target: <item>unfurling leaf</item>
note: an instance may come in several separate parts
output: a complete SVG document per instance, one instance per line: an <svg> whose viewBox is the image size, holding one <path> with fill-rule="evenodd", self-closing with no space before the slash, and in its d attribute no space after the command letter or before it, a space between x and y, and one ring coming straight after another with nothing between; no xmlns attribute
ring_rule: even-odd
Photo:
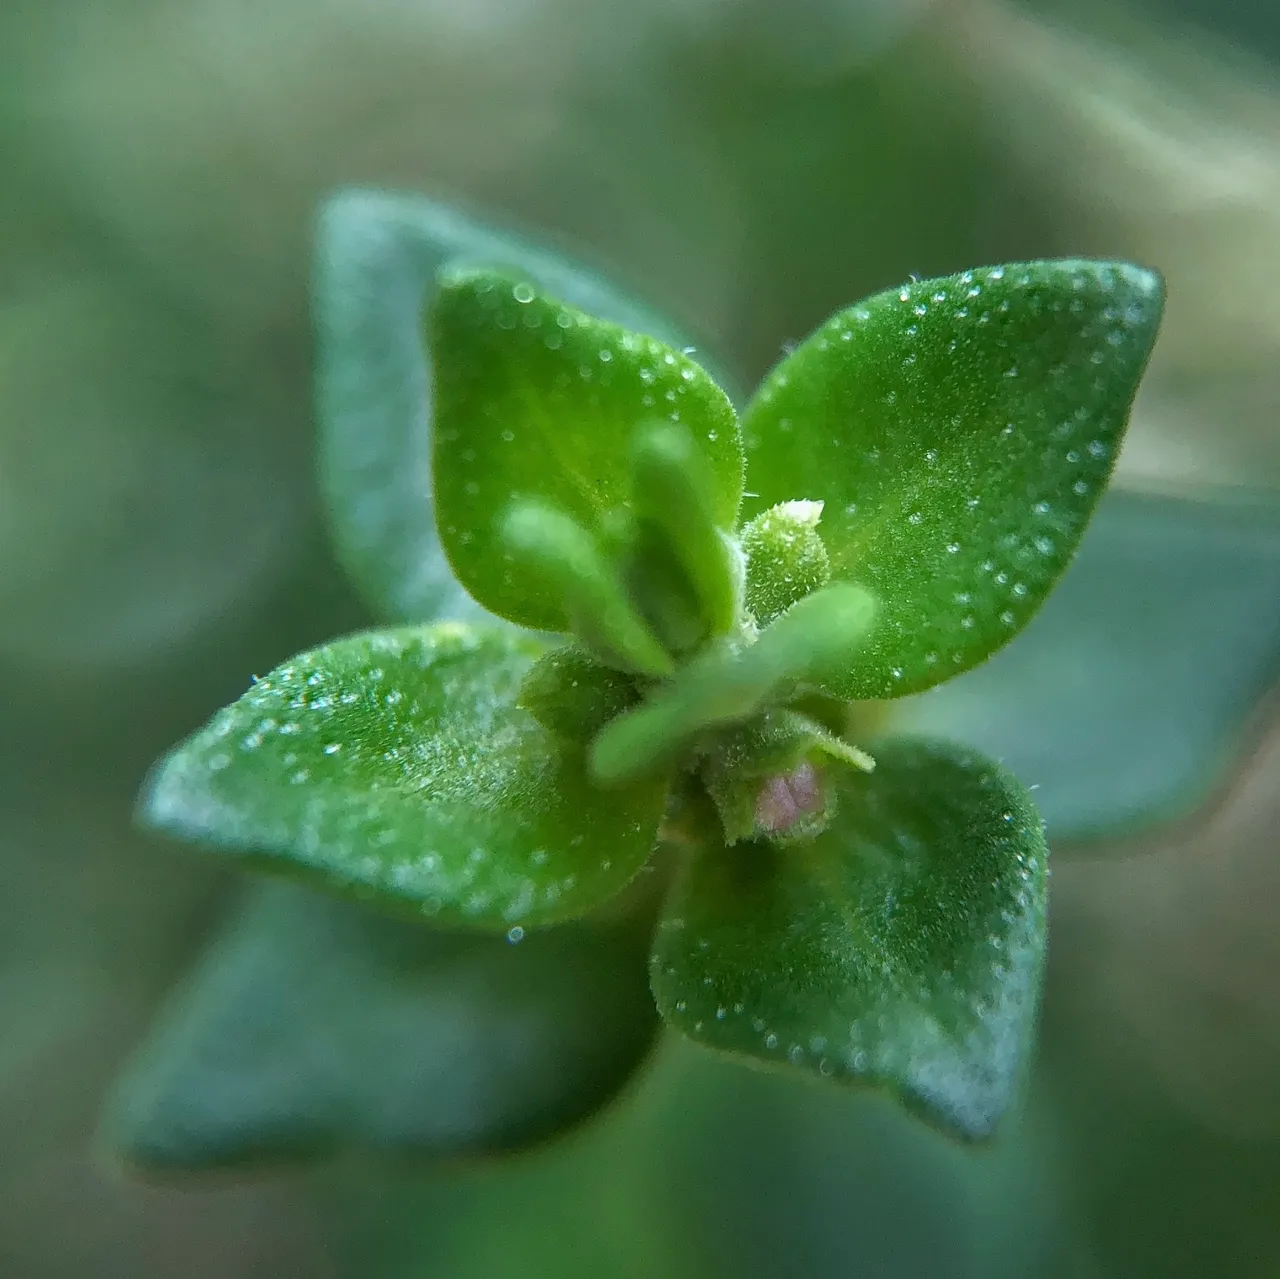
<svg viewBox="0 0 1280 1279"><path fill-rule="evenodd" d="M692 586L701 615L702 634L717 635L729 632L739 620L743 572L740 555L731 537L733 520L718 520L716 477L688 431L669 426L640 431L632 448L632 500L637 521L659 531Z"/></svg>
<svg viewBox="0 0 1280 1279"><path fill-rule="evenodd" d="M500 543L507 557L523 567L528 576L542 585L545 599L559 604L560 629L574 632L604 662L619 669L656 678L673 673L674 663L633 605L614 566L605 558L591 534L563 512L530 501L516 502L502 522Z"/></svg>
<svg viewBox="0 0 1280 1279"><path fill-rule="evenodd" d="M748 523L741 532L741 545L746 561L746 604L758 626L766 626L798 600L827 584L830 578L830 562L818 528L823 506L821 501L790 501L771 508Z"/></svg>
<svg viewBox="0 0 1280 1279"><path fill-rule="evenodd" d="M842 670L870 629L876 610L876 602L862 588L836 583L799 601L748 645L714 647L689 664L644 703L607 726L596 740L591 753L592 772L606 784L650 771L703 730L746 720L764 708L770 700L787 696L807 684L823 684L832 670Z"/></svg>

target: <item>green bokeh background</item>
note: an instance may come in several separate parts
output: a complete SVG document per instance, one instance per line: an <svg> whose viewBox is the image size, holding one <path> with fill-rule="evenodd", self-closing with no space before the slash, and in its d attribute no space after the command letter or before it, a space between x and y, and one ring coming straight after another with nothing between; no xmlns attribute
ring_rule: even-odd
<svg viewBox="0 0 1280 1279"><path fill-rule="evenodd" d="M1274 832L1280 811L1280 723L1268 695L1280 666L1280 19L1271 3L1149 0L1128 9L970 0L287 0L19 0L0 10L0 1276L229 1279L454 1276L975 1276L1269 1276L1280 1272L1280 938ZM254 1178L146 1184L125 1178L92 1143L105 1093L176 982L238 903L242 881L131 825L132 801L151 759L288 654L369 620L333 564L316 493L307 289L312 215L326 193L351 184L425 192L587 257L664 310L744 386L839 305L906 278L1030 256L1126 256L1165 271L1168 319L1109 501L1061 589L1023 638L986 668L901 710L905 720L966 736L1036 784L1055 848L1050 963L1041 1047L1024 1105L989 1148L958 1149L882 1101L754 1074L670 1042L596 1123L510 1161L424 1166L357 1158Z"/></svg>

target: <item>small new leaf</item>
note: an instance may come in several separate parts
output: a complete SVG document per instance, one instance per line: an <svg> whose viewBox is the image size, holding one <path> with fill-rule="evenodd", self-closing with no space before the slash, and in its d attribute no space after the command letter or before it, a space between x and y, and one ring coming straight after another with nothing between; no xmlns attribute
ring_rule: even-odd
<svg viewBox="0 0 1280 1279"><path fill-rule="evenodd" d="M602 731L591 750L592 774L606 785L653 770L706 729L743 721L806 683L824 681L832 670L842 670L871 627L877 605L861 588L840 582L798 601L751 643L738 647L727 644L711 649L678 671L675 678L640 706L619 717Z"/></svg>
<svg viewBox="0 0 1280 1279"><path fill-rule="evenodd" d="M535 662L521 682L517 703L552 732L584 743L613 718L634 706L639 698L634 682L622 673L601 664L576 645L569 644L546 653Z"/></svg>
<svg viewBox="0 0 1280 1279"><path fill-rule="evenodd" d="M884 1086L933 1122L968 1138L988 1135L1009 1103L1025 1062L1039 999L1046 931L1046 849L1041 823L1025 790L1001 768L958 746L890 739L873 746L875 772L832 772L839 806L832 824L817 838L780 847L763 842L726 848L714 843L700 849L676 881L653 947L650 978L661 1014L686 1035L714 1049L822 1077Z"/></svg>
<svg viewBox="0 0 1280 1279"><path fill-rule="evenodd" d="M820 502L799 500L779 504L750 521L741 532L741 545L746 561L746 604L757 625L766 626L798 600L825 585L830 580L830 562L818 528L824 505Z"/></svg>
<svg viewBox="0 0 1280 1279"><path fill-rule="evenodd" d="M659 530L691 584L701 612L704 634L717 635L729 632L739 620L742 586L742 565L736 544L729 537L733 524L717 524L717 489L714 476L689 432L672 425L639 432L633 446L633 502L637 520Z"/></svg>
<svg viewBox="0 0 1280 1279"><path fill-rule="evenodd" d="M1124 264L1066 261L1009 265L904 285L838 313L769 374L744 416L752 497L748 517L784 500L806 499L825 502L821 528L834 580L858 581L883 601L875 632L830 690L849 699L894 697L918 691L975 666L1014 636L1035 612L1069 561L1109 476L1161 317L1164 285L1155 273Z"/></svg>
<svg viewBox="0 0 1280 1279"><path fill-rule="evenodd" d="M436 430L433 455L437 521L445 553L463 585L483 606L515 623L542 630L562 625L558 602L523 574L497 536L498 523L513 497L533 500L565 512L593 536L602 534L612 515L630 503L630 442L637 425L655 419L683 423L706 465L714 519L720 527L733 528L742 492L743 456L736 415L726 395L701 367L672 347L587 314L538 291L527 279L468 269L447 275L427 314L427 341L434 374Z"/></svg>
<svg viewBox="0 0 1280 1279"><path fill-rule="evenodd" d="M162 762L143 801L143 816L160 829L246 857L260 866L343 889L382 904L416 909L443 924L496 928L547 923L584 914L622 890L652 852L665 795L663 779L634 782L606 795L587 778L583 745L550 731L516 704L521 684L543 645L511 632L442 625L355 635L301 655L276 669Z"/></svg>
<svg viewBox="0 0 1280 1279"><path fill-rule="evenodd" d="M515 503L502 522L500 544L508 557L544 588L544 597L559 604L559 630L574 631L599 659L618 669L657 678L672 674L675 664L635 609L615 568L601 552L593 536L563 512L537 503L523 501Z"/></svg>

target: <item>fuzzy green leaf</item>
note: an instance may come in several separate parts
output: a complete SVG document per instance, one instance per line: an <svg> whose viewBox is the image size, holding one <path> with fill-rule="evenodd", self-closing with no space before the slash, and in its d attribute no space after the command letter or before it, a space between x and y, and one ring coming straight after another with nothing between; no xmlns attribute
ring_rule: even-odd
<svg viewBox="0 0 1280 1279"><path fill-rule="evenodd" d="M561 630L573 631L599 659L618 669L657 678L671 675L675 664L634 607L616 568L600 550L595 538L562 511L525 500L514 504L501 523L502 550L542 587L545 598L558 602Z"/></svg>
<svg viewBox="0 0 1280 1279"><path fill-rule="evenodd" d="M614 669L602 665L576 645L566 645L546 653L535 662L521 682L517 704L527 710L541 723L553 732L580 741L586 741L612 719L635 705L639 696L633 680Z"/></svg>
<svg viewBox="0 0 1280 1279"><path fill-rule="evenodd" d="M590 271L424 198L363 190L339 192L324 205L317 223L312 305L317 344L316 400L321 484L337 549L347 571L379 615L390 621L428 621L438 616L463 617L478 611L449 571L437 535L431 489L432 386L422 344L421 314L434 296L440 271L464 263L513 269L586 311L681 346L686 340L657 316Z"/></svg>
<svg viewBox="0 0 1280 1279"><path fill-rule="evenodd" d="M877 604L863 589L840 582L803 598L762 632L754 642L740 647L726 644L710 649L676 673L676 677L644 703L608 724L591 748L592 775L609 784L649 771L676 753L687 741L708 728L744 721L774 699L785 696L802 683L823 681L830 670L842 668L872 626Z"/></svg>
<svg viewBox="0 0 1280 1279"><path fill-rule="evenodd" d="M737 545L730 536L733 523L716 524L718 489L715 478L688 430L670 426L641 431L634 442L632 463L633 501L637 520L660 533L691 585L701 616L703 634L717 635L729 632L740 619L744 571Z"/></svg>
<svg viewBox="0 0 1280 1279"><path fill-rule="evenodd" d="M449 924L495 928L551 922L583 914L622 890L651 853L666 791L661 779L603 793L586 776L583 746L553 733L515 704L522 681L543 645L507 631L442 625L355 635L301 655L276 669L163 761L144 799L144 817L161 829L247 857L269 869L317 880L390 905L402 904Z"/></svg>
<svg viewBox="0 0 1280 1279"><path fill-rule="evenodd" d="M117 1088L104 1124L104 1140L123 1160L154 1171L204 1170L331 1154L355 1148L380 1154L440 1156L512 1149L553 1134L593 1113L620 1089L648 1051L658 1023L645 980L641 931L578 924L528 936L516 946L501 938L442 933L418 924L388 919L356 905L279 883L262 888L201 961Z"/></svg>
<svg viewBox="0 0 1280 1279"><path fill-rule="evenodd" d="M499 539L499 523L513 498L531 499L566 512L592 535L604 535L612 517L630 502L630 442L635 429L649 419L684 423L702 455L714 486L714 517L722 527L733 527L742 491L742 450L735 412L724 393L701 367L675 349L578 310L537 290L528 278L467 269L447 275L428 312L427 333L435 384L434 488L441 541L450 563L465 587L484 607L516 623L543 630L564 625L558 601L526 578Z"/></svg>
<svg viewBox="0 0 1280 1279"><path fill-rule="evenodd" d="M904 285L838 313L771 373L743 417L752 498L748 517L787 499L824 501L821 529L834 578L859 582L883 601L876 632L832 690L856 699L901 696L930 686L972 667L1010 639L1034 613L1066 566L1108 478L1161 317L1164 287L1157 274L1124 264L1066 261L1009 265Z"/></svg>
<svg viewBox="0 0 1280 1279"><path fill-rule="evenodd" d="M1041 823L1024 789L1003 769L959 747L920 741L888 740L873 745L874 773L832 773L838 812L826 831L810 842L703 847L684 869L669 900L651 958L651 980L661 1014L685 1034L714 1049L815 1075L884 1086L934 1122L969 1138L987 1135L1009 1103L1024 1062L1038 1003L1045 945L1046 852Z"/></svg>
<svg viewBox="0 0 1280 1279"><path fill-rule="evenodd" d="M822 510L821 502L792 501L771 508L747 523L741 534L741 545L746 563L745 603L758 626L766 626L798 600L825 585L830 579L829 559L818 528Z"/></svg>

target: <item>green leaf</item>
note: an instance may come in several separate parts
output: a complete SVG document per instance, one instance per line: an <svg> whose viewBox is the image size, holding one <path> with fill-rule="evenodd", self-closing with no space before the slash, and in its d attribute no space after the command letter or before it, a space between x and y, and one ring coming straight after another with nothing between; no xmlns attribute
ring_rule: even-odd
<svg viewBox="0 0 1280 1279"><path fill-rule="evenodd" d="M585 651L571 644L547 652L534 663L522 681L516 704L528 711L543 725L554 732L581 742L592 736L613 718L635 705L639 698L634 682L626 676L597 662Z"/></svg>
<svg viewBox="0 0 1280 1279"><path fill-rule="evenodd" d="M822 513L822 503L799 500L780 504L766 511L748 523L741 532L741 545L746 561L746 604L757 625L766 626L798 600L827 584L830 578L829 558L817 527Z"/></svg>
<svg viewBox="0 0 1280 1279"><path fill-rule="evenodd" d="M1009 265L905 285L838 313L771 373L743 417L752 498L747 516L787 500L823 500L822 530L833 577L863 584L883 602L875 634L832 690L856 699L898 696L921 690L972 667L1010 639L1038 608L1069 560L1111 471L1135 392L1158 329L1164 286L1153 272L1122 264L1069 261Z"/></svg>
<svg viewBox="0 0 1280 1279"><path fill-rule="evenodd" d="M604 535L615 513L629 504L631 435L645 420L660 419L687 425L714 482L714 517L721 527L733 527L742 491L742 447L734 411L726 396L703 369L677 350L571 307L538 290L528 277L465 269L448 274L429 309L427 331L435 382L434 488L440 534L446 555L462 583L486 608L516 623L543 630L563 624L558 605L517 571L499 539L499 523L513 497L535 500L566 512L593 535Z"/></svg>
<svg viewBox="0 0 1280 1279"><path fill-rule="evenodd" d="M666 789L661 779L603 793L587 779L582 746L551 732L515 704L521 682L544 646L511 632L442 625L355 635L303 654L273 671L162 762L144 800L143 814L153 825L182 837L204 841L264 866L434 916L442 923L488 927L540 924L581 915L619 892L646 861L653 847Z"/></svg>
<svg viewBox="0 0 1280 1279"><path fill-rule="evenodd" d="M421 197L348 189L326 201L317 223L311 302L317 343L316 391L320 478L336 546L344 566L379 615L393 621L427 621L439 616L466 617L479 610L456 582L442 554L436 529L431 488L432 387L422 344L421 313L434 296L440 271L461 263L515 269L581 309L661 338L679 348L687 339L596 274Z"/></svg>
<svg viewBox="0 0 1280 1279"><path fill-rule="evenodd" d="M634 441L632 462L633 498L637 519L660 532L690 582L700 610L703 634L715 635L728 633L738 623L742 600L743 564L735 542L729 536L733 531L732 521L717 525L717 482L688 429L660 427L641 432Z"/></svg>
<svg viewBox="0 0 1280 1279"><path fill-rule="evenodd" d="M361 1149L379 1154L441 1156L512 1149L549 1136L593 1113L622 1087L648 1051L658 1023L644 979L642 931L572 925L526 937L518 946L500 938L443 933L280 883L260 890L198 965L119 1084L104 1123L104 1139L125 1161L158 1171L211 1169Z"/></svg>
<svg viewBox="0 0 1280 1279"><path fill-rule="evenodd" d="M969 1138L989 1134L1010 1100L1023 1066L1038 1004L1045 944L1046 852L1041 823L1024 789L1005 771L961 747L920 741L886 740L874 745L876 771L834 775L839 812L827 830L810 843L703 846L683 870L669 899L651 958L651 981L662 1016L688 1036L720 1051L822 1077L882 1085L934 1122Z"/></svg>
<svg viewBox="0 0 1280 1279"><path fill-rule="evenodd" d="M560 624L556 629L571 631L601 660L618 669L657 678L673 673L674 663L634 607L615 567L602 553L594 537L563 512L538 503L523 501L515 503L502 522L500 543L505 555L526 565L535 582L542 585L545 598L558 604Z"/></svg>
<svg viewBox="0 0 1280 1279"><path fill-rule="evenodd" d="M841 582L801 599L750 643L742 646L727 643L711 649L679 670L676 676L646 701L606 726L591 749L592 775L609 784L650 771L703 730L748 719L772 700L791 694L803 682L824 680L829 671L844 663L871 628L877 603L862 589Z"/></svg>
<svg viewBox="0 0 1280 1279"><path fill-rule="evenodd" d="M972 673L893 707L893 730L956 737L999 758L1036 790L1036 800L1057 849L1190 815L1218 785L1247 742L1260 705L1280 675L1280 503L1272 496L1235 492L1211 501L1112 490L1105 496L1072 564L1042 612L1006 650Z"/></svg>

